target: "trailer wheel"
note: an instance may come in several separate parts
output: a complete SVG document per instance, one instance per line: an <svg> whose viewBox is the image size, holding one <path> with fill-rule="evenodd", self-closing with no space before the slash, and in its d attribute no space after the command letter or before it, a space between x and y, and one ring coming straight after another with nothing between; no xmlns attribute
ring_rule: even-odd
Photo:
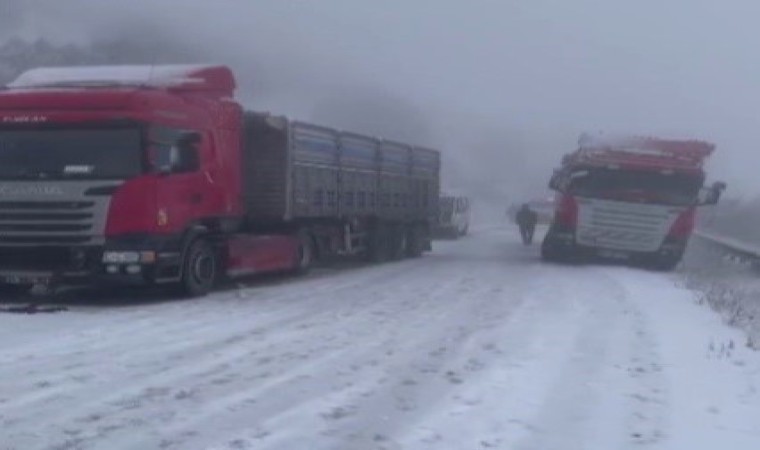
<svg viewBox="0 0 760 450"><path fill-rule="evenodd" d="M183 294L192 297L199 297L208 294L214 287L218 278L218 261L217 256L213 248L206 239L200 238L192 243L186 251L184 256L180 286Z"/></svg>

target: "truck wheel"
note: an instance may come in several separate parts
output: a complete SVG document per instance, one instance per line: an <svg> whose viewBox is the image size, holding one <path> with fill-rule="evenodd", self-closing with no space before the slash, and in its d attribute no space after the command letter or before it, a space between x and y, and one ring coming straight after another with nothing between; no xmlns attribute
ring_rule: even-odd
<svg viewBox="0 0 760 450"><path fill-rule="evenodd" d="M213 248L206 240L201 238L194 241L186 251L184 256L181 281L181 289L183 294L192 297L199 297L208 294L215 286L218 276L218 260Z"/></svg>
<svg viewBox="0 0 760 450"><path fill-rule="evenodd" d="M544 241L541 246L541 259L546 262L551 262L556 263L565 262L566 258L562 251L555 246L545 240Z"/></svg>

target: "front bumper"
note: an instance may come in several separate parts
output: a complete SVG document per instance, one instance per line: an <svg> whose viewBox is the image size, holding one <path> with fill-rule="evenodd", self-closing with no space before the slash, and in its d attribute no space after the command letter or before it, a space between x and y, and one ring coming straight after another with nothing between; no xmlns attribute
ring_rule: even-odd
<svg viewBox="0 0 760 450"><path fill-rule="evenodd" d="M617 261L637 265L646 265L658 261L669 259L680 260L684 253L688 242L688 238L676 238L668 235L659 248L652 252L641 252L602 247L587 246L576 243L574 229L554 226L550 229L545 238L544 245L550 246L575 260L597 261Z"/></svg>
<svg viewBox="0 0 760 450"><path fill-rule="evenodd" d="M0 247L0 283L19 284L119 284L138 285L169 282L179 279L181 255L181 241L179 237L171 236L146 236L132 235L109 239L101 246L60 246ZM147 256L135 260L131 258L113 258L112 255L131 255Z"/></svg>

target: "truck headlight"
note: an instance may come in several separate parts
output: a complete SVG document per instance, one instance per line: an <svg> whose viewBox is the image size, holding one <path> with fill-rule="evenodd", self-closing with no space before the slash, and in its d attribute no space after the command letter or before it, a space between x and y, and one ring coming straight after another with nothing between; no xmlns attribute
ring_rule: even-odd
<svg viewBox="0 0 760 450"><path fill-rule="evenodd" d="M105 264L152 264L156 262L156 251L106 251L103 255L102 262Z"/></svg>

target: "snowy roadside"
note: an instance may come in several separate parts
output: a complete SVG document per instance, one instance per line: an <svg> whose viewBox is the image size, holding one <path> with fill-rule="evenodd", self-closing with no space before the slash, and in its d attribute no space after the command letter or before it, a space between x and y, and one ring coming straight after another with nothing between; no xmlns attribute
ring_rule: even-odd
<svg viewBox="0 0 760 450"><path fill-rule="evenodd" d="M176 449L181 450L405 450L450 449L559 450L760 448L760 433L755 430L760 411L760 354L742 346L743 331L726 326L714 312L695 303L694 293L673 284L678 277L622 267L541 264L536 247L522 246L513 227L476 228L467 239L436 243L436 251L424 258L254 286L190 301L106 306L74 304L61 314L0 315L0 450Z"/></svg>
<svg viewBox="0 0 760 450"><path fill-rule="evenodd" d="M757 431L757 419L760 415L760 359L759 354L743 345L745 335L741 330L729 327L709 309L695 304L693 293L672 284L672 280L657 275L610 269L606 272L626 288L625 298L635 300L629 303L635 322L641 325L638 331L647 345L648 359L656 364L637 371L637 376L649 377L651 389L648 395L640 397L643 412L652 407L652 403L662 405L660 426L662 441L651 440L645 443L664 449L742 449L757 448L760 436ZM650 382L659 378L661 383L658 387ZM665 389L661 395L657 395L660 389Z"/></svg>
<svg viewBox="0 0 760 450"><path fill-rule="evenodd" d="M760 274L749 266L735 261L716 251L698 238L694 238L690 246L681 270L685 287L695 291L701 304L705 304L721 315L727 324L741 329L747 334L746 345L760 351Z"/></svg>

